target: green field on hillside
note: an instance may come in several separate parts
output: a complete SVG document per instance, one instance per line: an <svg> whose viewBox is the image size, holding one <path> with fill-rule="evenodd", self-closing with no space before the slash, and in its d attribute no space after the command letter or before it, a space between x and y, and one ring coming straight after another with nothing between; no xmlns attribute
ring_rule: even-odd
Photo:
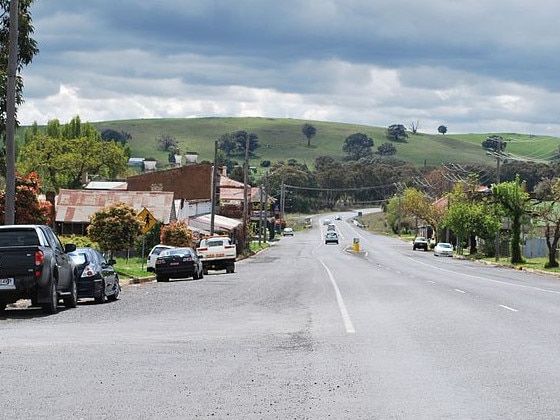
<svg viewBox="0 0 560 420"><path fill-rule="evenodd" d="M386 127L378 127L340 123L277 118L253 118L148 119L112 121L92 123L98 130L111 129L130 133L132 137L130 144L133 157L153 157L162 162L167 162L167 153L156 149L156 139L163 135L174 137L178 142L182 153L194 151L199 153L199 161L213 159L214 143L222 134L240 130L256 133L261 148L256 150L256 156L250 164L257 167L262 160L278 161L292 158L312 166L316 157L323 156L343 157L342 146L346 137L359 132L374 138L374 152L380 144L390 141L385 138ZM485 152L480 143L491 134L431 134L419 133L415 135L409 132L408 143L393 143L397 149L396 157L418 166L438 166L445 162L494 165L494 159ZM491 133L502 136L507 142L506 152L522 159L536 161L548 161L558 149L560 139L555 137L505 133ZM311 147L307 147L307 140L300 131L305 122L313 125L318 131L311 141Z"/></svg>

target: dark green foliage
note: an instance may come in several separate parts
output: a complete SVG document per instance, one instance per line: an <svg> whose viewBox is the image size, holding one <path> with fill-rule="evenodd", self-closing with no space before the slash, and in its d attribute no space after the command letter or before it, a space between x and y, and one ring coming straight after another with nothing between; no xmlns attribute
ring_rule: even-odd
<svg viewBox="0 0 560 420"><path fill-rule="evenodd" d="M438 132L443 135L445 135L446 134L448 130L446 126L444 125L440 125L438 128Z"/></svg>
<svg viewBox="0 0 560 420"><path fill-rule="evenodd" d="M133 137L128 133L123 131L119 131L111 129L106 129L101 132L101 138L105 141L113 141L119 143L124 147Z"/></svg>
<svg viewBox="0 0 560 420"><path fill-rule="evenodd" d="M176 139L174 137L167 135L161 135L160 137L156 138L156 146L158 150L165 151L169 151L178 147L178 143Z"/></svg>
<svg viewBox="0 0 560 420"><path fill-rule="evenodd" d="M302 128L302 132L306 138L308 147L311 145L311 140L316 134L316 128L312 125L307 123L305 124L304 124Z"/></svg>
<svg viewBox="0 0 560 420"><path fill-rule="evenodd" d="M264 168L266 168L270 167L271 163L271 161L269 160L263 160L262 162L261 160L260 166Z"/></svg>
<svg viewBox="0 0 560 420"><path fill-rule="evenodd" d="M533 191L542 179L548 178L552 179L558 174L551 165L540 163L525 161L510 160L512 161L507 161L502 165L500 173L500 181L514 181L517 175L524 181L527 191Z"/></svg>
<svg viewBox="0 0 560 420"><path fill-rule="evenodd" d="M378 146L377 150L377 154L383 156L389 156L393 155L397 153L397 149L396 148L393 144L389 143L383 143L382 145Z"/></svg>
<svg viewBox="0 0 560 420"><path fill-rule="evenodd" d="M503 152L505 149L507 144L503 137L497 135L493 135L485 139L482 143L482 147L487 150L499 153Z"/></svg>
<svg viewBox="0 0 560 420"><path fill-rule="evenodd" d="M250 157L254 156L254 151L260 146L258 143L258 136L253 133L249 133L243 130L239 130L234 132L223 134L218 140L218 148L224 152L228 157L233 156L244 156L247 146L247 138L249 141L248 148Z"/></svg>
<svg viewBox="0 0 560 420"><path fill-rule="evenodd" d="M6 159L5 142L6 138L7 96L7 87L8 79L6 73L8 62L9 40L9 19L10 15L9 10L10 0L0 0L0 70L0 103L0 171L4 174L6 170ZM31 15L31 6L34 0L19 0L19 20L18 24L19 34L19 45L17 65L16 86L16 96L15 100L16 112L18 107L23 103L23 79L20 74L24 67L30 64L34 56L38 54L39 50L37 46L37 42L31 37L34 31Z"/></svg>
<svg viewBox="0 0 560 420"><path fill-rule="evenodd" d="M350 160L355 160L372 155L372 150L371 150L374 145L373 139L366 135L362 133L356 133L347 137L344 142L342 149L348 156L347 158Z"/></svg>
<svg viewBox="0 0 560 420"><path fill-rule="evenodd" d="M386 136L389 140L397 142L406 142L408 138L408 134L406 132L406 128L404 125L400 124L393 124L388 127L386 131Z"/></svg>

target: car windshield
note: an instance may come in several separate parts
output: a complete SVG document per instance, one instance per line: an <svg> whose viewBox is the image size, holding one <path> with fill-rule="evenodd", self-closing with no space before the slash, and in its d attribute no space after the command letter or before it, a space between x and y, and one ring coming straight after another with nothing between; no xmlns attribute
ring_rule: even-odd
<svg viewBox="0 0 560 420"><path fill-rule="evenodd" d="M440 242L439 247L443 248L452 249L452 245L448 243L441 243Z"/></svg>

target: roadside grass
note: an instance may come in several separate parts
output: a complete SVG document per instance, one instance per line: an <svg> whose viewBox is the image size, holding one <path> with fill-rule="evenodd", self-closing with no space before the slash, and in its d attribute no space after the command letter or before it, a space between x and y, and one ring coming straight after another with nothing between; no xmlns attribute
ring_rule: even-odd
<svg viewBox="0 0 560 420"><path fill-rule="evenodd" d="M136 257L126 258L116 257L116 263L114 267L116 271L121 277L126 278L139 278L152 276L153 274L146 271L146 258Z"/></svg>
<svg viewBox="0 0 560 420"><path fill-rule="evenodd" d="M114 267L116 271L122 279L134 279L154 276L154 273L147 272L146 267L146 258L136 257L132 257L128 258L124 257L117 257ZM261 241L260 246L258 241L251 241L250 246L250 251L248 255L241 255L237 258L240 259L252 255L271 246L270 242Z"/></svg>

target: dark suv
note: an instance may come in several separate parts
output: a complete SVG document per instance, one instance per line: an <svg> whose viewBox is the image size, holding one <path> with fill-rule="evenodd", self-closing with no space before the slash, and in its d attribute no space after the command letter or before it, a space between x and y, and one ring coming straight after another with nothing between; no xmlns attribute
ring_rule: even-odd
<svg viewBox="0 0 560 420"><path fill-rule="evenodd" d="M428 249L428 242L426 238L422 237L416 237L413 242L413 250L420 249L424 249L424 251L427 251Z"/></svg>

